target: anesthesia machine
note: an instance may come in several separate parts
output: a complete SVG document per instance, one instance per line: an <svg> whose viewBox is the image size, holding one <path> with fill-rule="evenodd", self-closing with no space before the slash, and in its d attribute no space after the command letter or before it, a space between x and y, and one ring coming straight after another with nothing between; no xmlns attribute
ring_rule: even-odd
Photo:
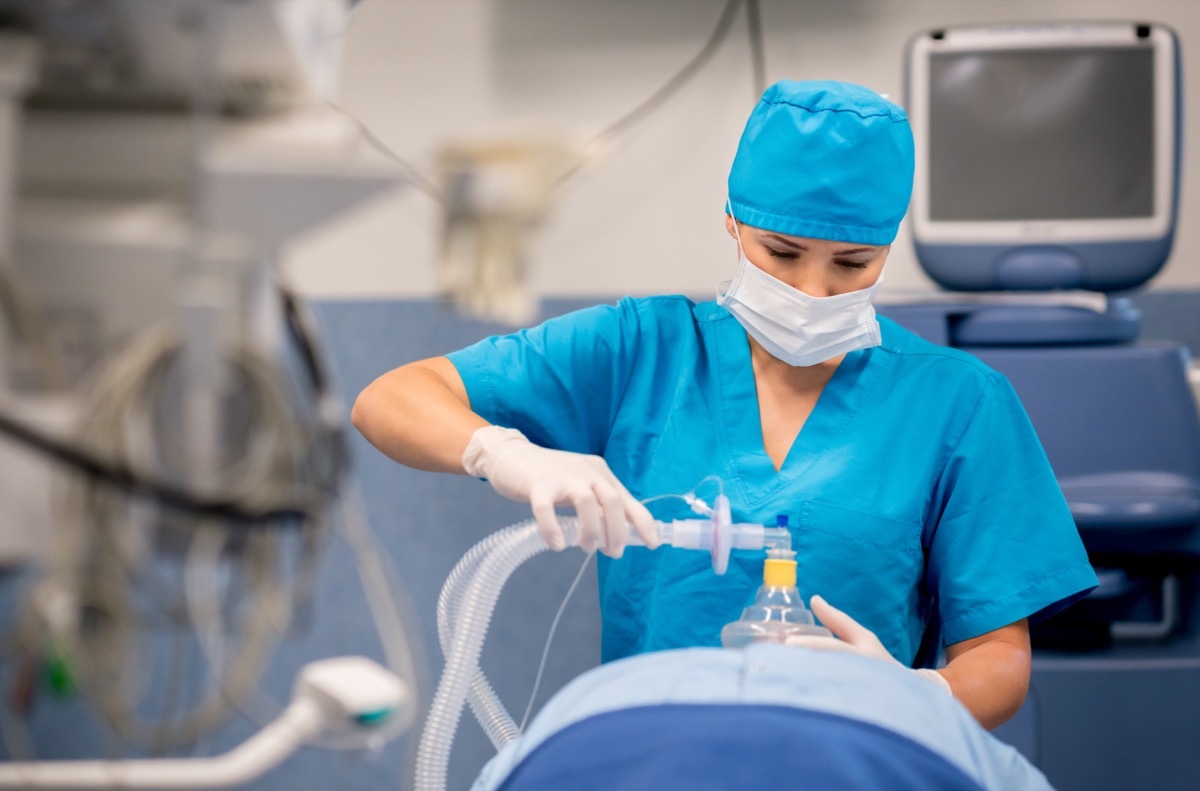
<svg viewBox="0 0 1200 791"><path fill-rule="evenodd" d="M996 733L1019 747L1059 789L1191 788L1195 782L1200 684L1200 421L1188 379L1189 351L1180 344L1139 340L1141 317L1128 296L1159 272L1171 249L1177 218L1182 123L1180 46L1173 31L1156 23L1034 24L930 30L911 38L906 54L907 106L915 136L917 165L910 219L919 262L944 291L913 304L882 304L881 312L935 342L967 350L1010 379L1037 429L1099 578L1101 586L1069 610L1033 627L1034 664L1030 694L1023 710Z"/></svg>

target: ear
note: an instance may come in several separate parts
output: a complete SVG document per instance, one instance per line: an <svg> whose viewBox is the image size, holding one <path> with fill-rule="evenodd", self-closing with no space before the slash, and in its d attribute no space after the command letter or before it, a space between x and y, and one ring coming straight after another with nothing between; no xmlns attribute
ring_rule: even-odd
<svg viewBox="0 0 1200 791"><path fill-rule="evenodd" d="M726 213L725 218L725 226L728 234L736 240L738 235L734 219L731 214Z"/></svg>

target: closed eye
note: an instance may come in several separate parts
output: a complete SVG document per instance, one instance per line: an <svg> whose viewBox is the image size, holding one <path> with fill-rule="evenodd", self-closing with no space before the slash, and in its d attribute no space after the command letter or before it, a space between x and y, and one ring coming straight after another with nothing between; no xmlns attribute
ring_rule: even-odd
<svg viewBox="0 0 1200 791"><path fill-rule="evenodd" d="M865 269L870 263L865 261L841 260L835 260L834 263L840 266L853 269Z"/></svg>
<svg viewBox="0 0 1200 791"><path fill-rule="evenodd" d="M765 249L772 258L781 259L795 259L799 257L798 253L781 251L775 249L768 246Z"/></svg>

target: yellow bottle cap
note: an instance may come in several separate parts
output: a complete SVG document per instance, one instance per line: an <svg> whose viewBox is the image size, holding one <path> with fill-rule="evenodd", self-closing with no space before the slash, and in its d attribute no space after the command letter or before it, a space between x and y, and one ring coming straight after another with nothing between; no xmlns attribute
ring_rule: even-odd
<svg viewBox="0 0 1200 791"><path fill-rule="evenodd" d="M764 561L763 584L772 587L796 587L796 562L792 560L769 558Z"/></svg>

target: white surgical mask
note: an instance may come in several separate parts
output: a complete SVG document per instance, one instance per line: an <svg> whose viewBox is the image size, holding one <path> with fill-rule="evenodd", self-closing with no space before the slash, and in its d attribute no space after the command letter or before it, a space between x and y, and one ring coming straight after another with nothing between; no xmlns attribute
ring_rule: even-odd
<svg viewBox="0 0 1200 791"><path fill-rule="evenodd" d="M828 297L813 297L767 274L749 261L742 250L739 233L738 239L740 256L737 274L733 280L720 283L717 288L717 302L731 312L747 332L773 356L793 366L811 366L852 351L880 345L881 336L872 301L882 282L882 276L869 288Z"/></svg>

